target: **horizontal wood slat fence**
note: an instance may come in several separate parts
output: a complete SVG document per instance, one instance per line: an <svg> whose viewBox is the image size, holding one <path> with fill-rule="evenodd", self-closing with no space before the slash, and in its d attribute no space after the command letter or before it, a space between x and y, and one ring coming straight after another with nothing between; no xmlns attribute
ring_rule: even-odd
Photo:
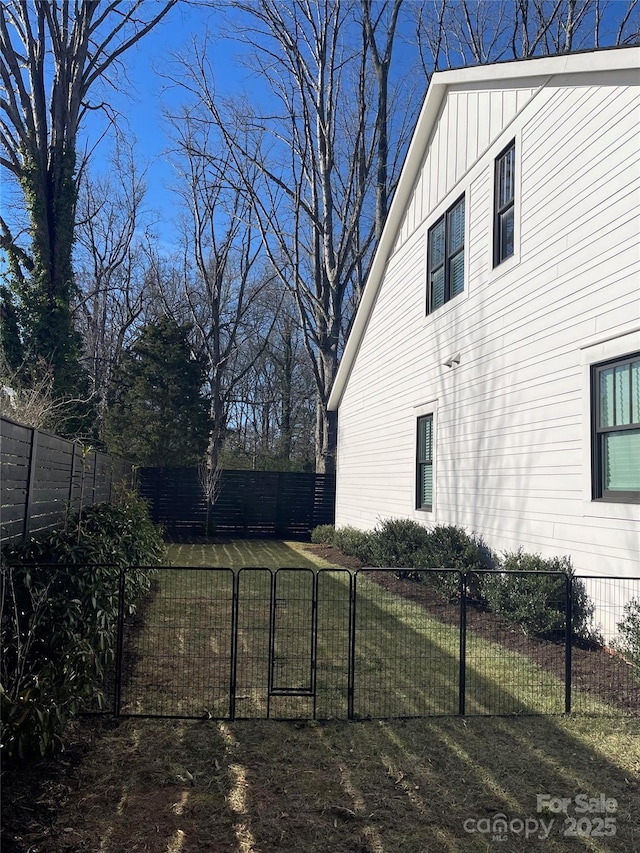
<svg viewBox="0 0 640 853"><path fill-rule="evenodd" d="M0 418L0 535L2 544L21 541L53 529L63 524L69 512L77 512L91 504L111 500L114 486L122 482L133 485L133 466L129 463L52 434L22 425L5 418Z"/></svg>
<svg viewBox="0 0 640 853"><path fill-rule="evenodd" d="M333 477L311 473L240 470L222 470L218 495L207 513L207 503L196 468L140 468L139 473L139 493L149 501L154 522L163 525L170 535L203 535L269 537L307 537L312 529L318 525L334 523L335 481Z"/></svg>

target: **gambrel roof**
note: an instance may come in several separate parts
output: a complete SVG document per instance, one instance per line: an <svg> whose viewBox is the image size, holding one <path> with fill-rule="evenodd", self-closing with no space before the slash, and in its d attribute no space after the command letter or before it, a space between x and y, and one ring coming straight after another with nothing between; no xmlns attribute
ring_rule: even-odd
<svg viewBox="0 0 640 853"><path fill-rule="evenodd" d="M566 86L568 75L596 74L604 72L637 70L640 85L640 47L619 47L443 71L433 75L406 158L348 341L334 383L328 405L332 411L339 406L380 288L389 258L440 202L448 190L459 181L534 96L553 81ZM495 121L482 121L483 133L472 132L481 115L492 109L492 103L499 104ZM427 160L427 154L439 147L439 155ZM447 121L442 118L450 105Z"/></svg>

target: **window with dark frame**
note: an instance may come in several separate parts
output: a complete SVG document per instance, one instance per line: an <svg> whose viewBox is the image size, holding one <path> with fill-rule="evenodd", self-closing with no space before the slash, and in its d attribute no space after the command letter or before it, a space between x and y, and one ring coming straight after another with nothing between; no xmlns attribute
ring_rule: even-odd
<svg viewBox="0 0 640 853"><path fill-rule="evenodd" d="M592 460L593 499L606 501L640 503L640 352L593 366L592 371L593 451Z"/></svg>
<svg viewBox="0 0 640 853"><path fill-rule="evenodd" d="M515 139L500 153L495 162L494 215L494 268L514 254L515 185Z"/></svg>
<svg viewBox="0 0 640 853"><path fill-rule="evenodd" d="M418 418L417 427L417 490L416 505L418 509L431 510L433 505L433 414Z"/></svg>
<svg viewBox="0 0 640 853"><path fill-rule="evenodd" d="M465 198L463 194L429 230L428 235L428 280L427 313L430 313L464 290L465 212Z"/></svg>

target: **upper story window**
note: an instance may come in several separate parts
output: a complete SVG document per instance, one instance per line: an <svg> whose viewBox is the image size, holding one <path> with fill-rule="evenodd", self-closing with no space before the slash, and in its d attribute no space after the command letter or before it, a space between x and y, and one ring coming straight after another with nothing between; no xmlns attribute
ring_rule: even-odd
<svg viewBox="0 0 640 853"><path fill-rule="evenodd" d="M428 231L428 280L427 313L431 312L464 290L465 218L465 199L462 195Z"/></svg>
<svg viewBox="0 0 640 853"><path fill-rule="evenodd" d="M498 265L514 254L515 183L515 172L516 162L515 139L501 153L496 159L495 163L494 212L494 267Z"/></svg>
<svg viewBox="0 0 640 853"><path fill-rule="evenodd" d="M640 352L630 356L594 366L592 370L593 450L593 499L621 502L640 502Z"/></svg>

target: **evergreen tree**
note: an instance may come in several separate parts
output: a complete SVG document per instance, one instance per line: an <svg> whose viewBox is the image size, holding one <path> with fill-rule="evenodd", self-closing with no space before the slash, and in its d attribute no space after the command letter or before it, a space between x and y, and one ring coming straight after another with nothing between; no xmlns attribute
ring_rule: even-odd
<svg viewBox="0 0 640 853"><path fill-rule="evenodd" d="M202 363L194 358L189 343L190 326L177 324L167 316L154 323L149 323L144 327L135 343L125 352L112 384L110 405L106 416L105 437L110 451L140 465L158 467L192 466L205 454L208 437L208 404L202 393L205 377Z"/></svg>

